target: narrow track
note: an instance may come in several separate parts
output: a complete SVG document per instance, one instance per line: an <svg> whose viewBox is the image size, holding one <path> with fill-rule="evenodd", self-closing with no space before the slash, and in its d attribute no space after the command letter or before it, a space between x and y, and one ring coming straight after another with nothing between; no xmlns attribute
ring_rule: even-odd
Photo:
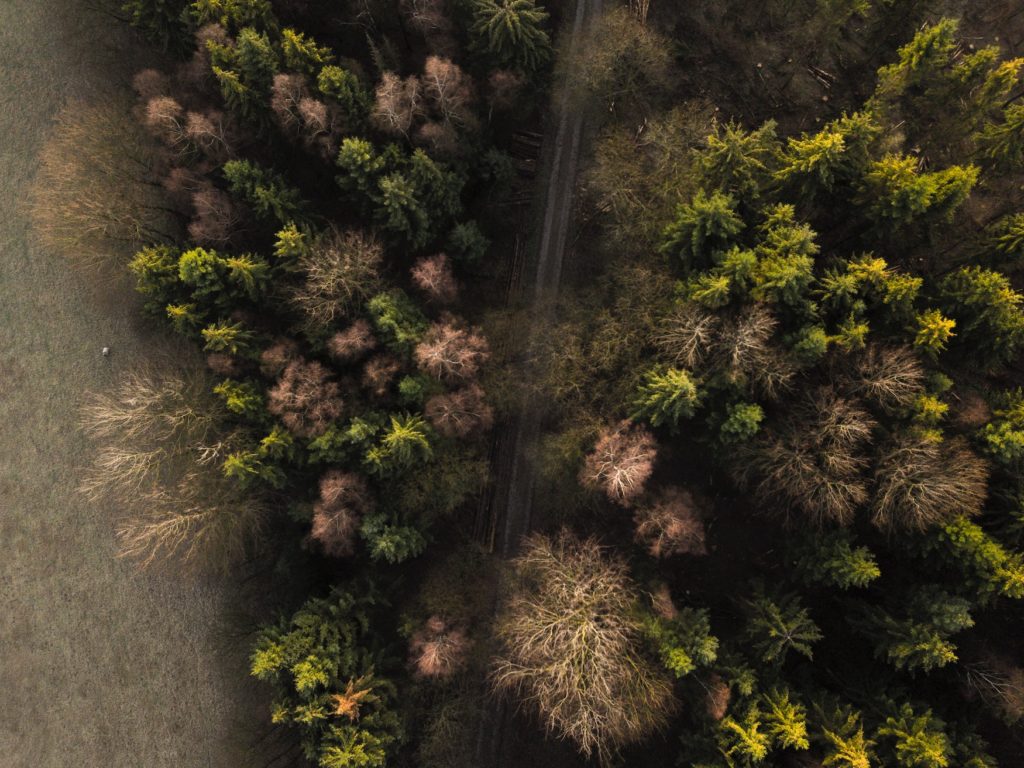
<svg viewBox="0 0 1024 768"><path fill-rule="evenodd" d="M520 300L528 309L528 324L523 330L523 347L527 353L521 380L527 381L535 375L536 361L530 350L553 316L561 282L562 270L574 207L573 203L585 119L583 110L574 104L571 86L572 75L567 73L555 91L553 118L544 139L549 158L545 177L540 181L539 192L544 195L544 211L533 254L529 254L526 274L530 282L520 286ZM495 481L490 499L488 523L482 537L494 553L504 557L513 556L522 537L531 529L535 473L532 458L548 403L527 395L499 439L492 470ZM482 716L475 768L501 768L509 751L505 743L511 714L507 702L491 700ZM570 65L576 60L573 54L580 46L592 20L601 12L601 0L577 0L568 45Z"/></svg>

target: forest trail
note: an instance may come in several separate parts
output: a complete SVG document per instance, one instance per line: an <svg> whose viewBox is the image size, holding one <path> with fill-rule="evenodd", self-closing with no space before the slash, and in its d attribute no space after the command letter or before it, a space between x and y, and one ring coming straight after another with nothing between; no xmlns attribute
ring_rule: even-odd
<svg viewBox="0 0 1024 768"><path fill-rule="evenodd" d="M5 430L0 445L0 650L0 691L0 763L6 768L57 768L71 763L82 768L214 768L249 764L247 744L265 702L246 682L246 644L224 618L238 600L236 587L228 581L187 580L174 573L142 575L116 555L113 527L117 511L86 503L76 490L82 467L93 455L79 428L79 407L85 393L108 389L120 373L165 350L167 343L140 328L138 303L127 280L98 283L63 257L34 244L24 205L53 116L62 105L110 87L125 87L137 57L129 30L89 9L88 0L5 0L0 5L0 312L4 341L0 351L0 415Z"/></svg>
<svg viewBox="0 0 1024 768"><path fill-rule="evenodd" d="M529 319L521 340L528 356L520 380L529 381L538 362L530 350L553 318L560 288L567 243L574 212L574 198L585 119L584 111L573 100L571 67L579 63L572 56L582 43L592 21L602 11L602 0L577 0L567 45L568 63L554 92L553 109L544 140L548 161L543 167L547 173L537 186L544 198L543 219L534 239L536 248L530 260L529 282L520 287L520 303ZM549 403L527 394L523 398L521 407L499 439L497 454L492 470L495 479L490 504L490 527L488 539L494 553L504 558L514 555L520 541L531 529L535 481L534 452ZM508 733L514 726L507 703L489 699L482 723L475 764L479 768L498 768L509 763L510 749L516 739Z"/></svg>

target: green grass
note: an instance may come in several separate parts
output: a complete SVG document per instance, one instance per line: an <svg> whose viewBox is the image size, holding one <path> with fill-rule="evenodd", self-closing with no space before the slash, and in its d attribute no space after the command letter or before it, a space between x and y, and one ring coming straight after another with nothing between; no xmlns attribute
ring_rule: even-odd
<svg viewBox="0 0 1024 768"><path fill-rule="evenodd" d="M116 559L112 525L119 511L92 507L74 491L82 468L90 459L89 447L77 428L79 403L86 392L107 387L124 370L163 346L139 327L137 307L127 286L96 285L60 255L42 252L32 245L23 203L51 117L66 98L87 94L96 83L125 82L124 62L132 53L124 35L78 0L6 0L0 4L0 290L0 548L0 763L11 768L49 768L73 763L81 768L228 766L248 765L245 753L265 702L249 690L245 674L245 643L230 640L237 633L224 617L240 597L237 585L181 579L173 574L137 574L129 563ZM113 347L110 359L100 356L102 346Z"/></svg>

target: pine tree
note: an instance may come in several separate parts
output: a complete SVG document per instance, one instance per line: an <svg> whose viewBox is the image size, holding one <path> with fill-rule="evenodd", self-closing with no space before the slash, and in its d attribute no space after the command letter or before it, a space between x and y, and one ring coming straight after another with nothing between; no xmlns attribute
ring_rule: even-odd
<svg viewBox="0 0 1024 768"><path fill-rule="evenodd" d="M707 137L707 147L698 155L698 167L706 189L717 189L733 196L742 203L754 205L772 181L773 170L776 166L780 150L774 121L769 121L750 133L732 121Z"/></svg>
<svg viewBox="0 0 1024 768"><path fill-rule="evenodd" d="M809 748L806 708L798 701L792 700L790 691L785 688L774 688L760 697L764 710L764 722L767 734L772 740L777 748L788 749L805 750Z"/></svg>
<svg viewBox="0 0 1024 768"><path fill-rule="evenodd" d="M753 597L745 603L748 616L746 634L763 661L781 665L790 649L808 658L813 658L812 644L824 637L795 594L786 594L773 598L764 593L763 588L758 586Z"/></svg>
<svg viewBox="0 0 1024 768"><path fill-rule="evenodd" d="M966 577L970 586L980 598L990 600L998 595L1018 600L1024 598L1024 557L1019 552L1011 551L977 524L965 517L960 517L934 530L925 546L926 553L936 551L961 569Z"/></svg>
<svg viewBox="0 0 1024 768"><path fill-rule="evenodd" d="M170 246L155 245L144 248L135 254L128 266L130 272L136 277L136 290L144 296L146 301L145 306L146 310L155 314L162 314L168 304L173 302L179 295L179 264L180 251Z"/></svg>
<svg viewBox="0 0 1024 768"><path fill-rule="evenodd" d="M379 337L389 346L400 352L408 352L420 341L428 327L426 319L411 299L399 288L388 292L379 294L370 299L366 306Z"/></svg>
<svg viewBox="0 0 1024 768"><path fill-rule="evenodd" d="M975 166L954 166L934 172L920 172L917 159L908 156L889 155L871 164L863 180L861 191L868 215L876 222L898 227L921 221L948 219L967 198L978 180L980 170Z"/></svg>
<svg viewBox="0 0 1024 768"><path fill-rule="evenodd" d="M892 749L898 765L902 768L946 768L950 765L951 751L950 741L944 730L945 724L928 710L918 714L910 704L904 703L892 714L887 717L884 724L878 729L878 736L882 739L893 739Z"/></svg>
<svg viewBox="0 0 1024 768"><path fill-rule="evenodd" d="M1000 219L989 231L989 241L990 246L1000 258L1008 262L1010 266L1016 268L1024 258L1024 214L1015 214Z"/></svg>
<svg viewBox="0 0 1024 768"><path fill-rule="evenodd" d="M227 352L234 355L245 354L250 351L255 335L250 331L244 329L241 324L224 321L220 321L203 329L201 334L205 343L204 350L210 352Z"/></svg>
<svg viewBox="0 0 1024 768"><path fill-rule="evenodd" d="M905 615L895 616L882 608L865 609L854 623L874 641L876 656L883 658L899 670L930 672L957 660L956 646L949 638L958 632L973 626L974 622L969 612L969 603L964 599L950 595L938 587L926 585L915 589L907 599Z"/></svg>
<svg viewBox="0 0 1024 768"><path fill-rule="evenodd" d="M282 176L276 172L262 167L248 160L233 160L224 164L222 171L230 187L230 191L250 205L257 215L266 218L272 218L282 225L303 221L305 217L304 210L305 206L300 193L296 188L289 186Z"/></svg>
<svg viewBox="0 0 1024 768"><path fill-rule="evenodd" d="M217 24L230 30L238 30L248 26L263 30L273 29L276 25L270 0L195 0L190 4L189 16L194 26L199 27L209 24Z"/></svg>
<svg viewBox="0 0 1024 768"><path fill-rule="evenodd" d="M934 357L944 350L950 339L955 335L956 321L946 317L937 309L929 309L917 315L917 329L914 341L915 347Z"/></svg>
<svg viewBox="0 0 1024 768"><path fill-rule="evenodd" d="M678 678L684 677L699 668L713 664L717 660L718 639L711 634L710 620L707 611L702 609L682 608L671 619L658 616L647 616L644 623L644 633L653 644L663 665Z"/></svg>
<svg viewBox="0 0 1024 768"><path fill-rule="evenodd" d="M764 412L761 406L755 403L738 402L726 405L726 417L719 428L719 436L723 444L732 445L748 441L758 433L764 417Z"/></svg>
<svg viewBox="0 0 1024 768"><path fill-rule="evenodd" d="M391 416L389 425L382 434L377 444L367 451L364 461L371 473L379 475L389 475L418 463L426 462L432 457L433 451L427 432L427 425L423 417L406 414L402 416Z"/></svg>
<svg viewBox="0 0 1024 768"><path fill-rule="evenodd" d="M789 139L780 167L774 176L781 182L795 185L805 197L812 198L821 193L830 194L838 184L847 184L864 173L870 160L869 147L881 130L869 112L863 112L841 118L826 125L822 131Z"/></svg>
<svg viewBox="0 0 1024 768"><path fill-rule="evenodd" d="M1020 308L1024 297L1013 289L1008 279L999 272L976 266L966 266L948 275L939 284L940 309L957 323L957 347L965 353L992 367L1012 360L1024 339L1024 311Z"/></svg>
<svg viewBox="0 0 1024 768"><path fill-rule="evenodd" d="M821 734L825 749L825 755L822 761L823 768L871 768L875 742L866 738L860 715L848 707L840 706L827 708L816 704L817 717L822 721Z"/></svg>
<svg viewBox="0 0 1024 768"><path fill-rule="evenodd" d="M664 426L677 427L680 419L691 418L699 405L701 398L697 383L686 370L664 366L658 366L644 373L634 405L635 409L631 419L645 419L654 427Z"/></svg>
<svg viewBox="0 0 1024 768"><path fill-rule="evenodd" d="M544 26L548 18L547 12L535 4L534 0L476 0L472 3L473 23L471 27L472 45L478 50L487 54L494 68L510 67L531 74L543 67L550 58L550 39Z"/></svg>
<svg viewBox="0 0 1024 768"><path fill-rule="evenodd" d="M741 721L729 716L724 717L718 724L719 748L729 766L752 766L762 763L767 756L771 745L771 737L761 731L762 724L760 712L756 703L748 706Z"/></svg>
<svg viewBox="0 0 1024 768"><path fill-rule="evenodd" d="M1001 394L999 398L998 406L993 412L991 421L982 428L981 437L988 453L1005 466L1015 468L1024 457L1024 390L1018 389Z"/></svg>
<svg viewBox="0 0 1024 768"><path fill-rule="evenodd" d="M261 421L265 414L265 404L263 398L254 385L248 382L240 382L231 379L227 379L214 387L213 391L224 399L225 405L229 411L237 415L246 417L255 421Z"/></svg>
<svg viewBox="0 0 1024 768"><path fill-rule="evenodd" d="M181 53L189 49L187 29L182 17L189 0L124 0L122 10L128 14L130 23L136 28L149 40L160 46L163 50Z"/></svg>
<svg viewBox="0 0 1024 768"><path fill-rule="evenodd" d="M371 98L358 79L352 72L335 65L326 65L320 71L316 81L319 92L338 105L343 116L343 128L350 132L357 132L364 128L370 112ZM362 141L350 137L344 141Z"/></svg>
<svg viewBox="0 0 1024 768"><path fill-rule="evenodd" d="M1002 123L988 123L978 137L979 148L983 156L992 164L1004 170L1019 170L1024 164L1024 105L1012 104L1005 109Z"/></svg>
<svg viewBox="0 0 1024 768"><path fill-rule="evenodd" d="M318 45L316 41L302 33L290 28L284 28L281 33L280 45L285 68L299 71L311 76L316 75L327 65L331 63L334 58L330 48Z"/></svg>
<svg viewBox="0 0 1024 768"><path fill-rule="evenodd" d="M716 253L724 251L745 228L745 224L735 211L736 201L732 196L715 191L710 196L703 190L698 190L690 203L680 205L674 221L665 228L660 252L682 259L686 268L693 269L707 266Z"/></svg>
<svg viewBox="0 0 1024 768"><path fill-rule="evenodd" d="M851 533L844 529L807 536L796 549L797 559L796 563L797 571L805 581L835 587L844 590L854 587L863 588L880 576L880 570L872 553L865 547L854 547Z"/></svg>
<svg viewBox="0 0 1024 768"><path fill-rule="evenodd" d="M274 76L280 68L277 55L266 33L247 27L240 31L233 43L208 43L213 74L220 84L223 97L229 108L238 112L243 118L257 121L262 120L269 106L269 95Z"/></svg>

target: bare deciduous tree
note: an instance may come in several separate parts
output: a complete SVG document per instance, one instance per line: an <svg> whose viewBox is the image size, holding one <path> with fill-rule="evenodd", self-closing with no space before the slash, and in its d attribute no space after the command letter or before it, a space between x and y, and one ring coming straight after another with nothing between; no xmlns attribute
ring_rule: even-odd
<svg viewBox="0 0 1024 768"><path fill-rule="evenodd" d="M277 383L268 393L267 409L280 418L285 427L300 437L315 437L323 433L332 422L341 416L343 408L339 384L331 379L330 372L318 361L305 361L300 358L288 363Z"/></svg>
<svg viewBox="0 0 1024 768"><path fill-rule="evenodd" d="M466 327L455 318L448 316L435 323L428 329L421 342L416 346L414 354L417 364L424 372L433 377L446 382L463 382L473 379L490 356L489 347L486 339L478 329Z"/></svg>
<svg viewBox="0 0 1024 768"><path fill-rule="evenodd" d="M635 594L623 562L606 557L595 540L581 541L565 532L555 538L533 535L524 542L522 552L513 562L515 581L507 604L498 621L496 634L502 646L491 676L496 690L518 696L522 704L537 713L549 732L571 740L583 754L608 758L622 746L642 740L665 723L674 706L671 683L640 652L640 630L635 610Z"/></svg>
<svg viewBox="0 0 1024 768"><path fill-rule="evenodd" d="M454 125L462 129L470 129L476 127L476 118L472 111L475 95L472 78L464 73L460 67L448 59L430 55L426 60L421 81L423 93L426 100L434 112L442 122Z"/></svg>
<svg viewBox="0 0 1024 768"><path fill-rule="evenodd" d="M410 640L410 658L415 676L422 678L441 679L449 678L465 664L470 642L463 627L449 623L439 616L432 616L426 621L425 625L414 633Z"/></svg>
<svg viewBox="0 0 1024 768"><path fill-rule="evenodd" d="M972 452L962 438L952 438L940 442L912 437L897 438L881 455L875 473L875 493L872 505L872 524L886 531L916 530L920 531L962 515L975 515L980 512L987 494L988 468L986 462Z"/></svg>
<svg viewBox="0 0 1024 768"><path fill-rule="evenodd" d="M384 72L375 92L375 101L371 116L374 125L382 131L390 135L408 137L414 123L422 113L422 97L419 79L411 75L403 79L392 72Z"/></svg>
<svg viewBox="0 0 1024 768"><path fill-rule="evenodd" d="M191 111L186 114L185 133L189 141L207 157L215 162L222 162L234 156L235 138L224 114L217 110L209 110L202 113Z"/></svg>
<svg viewBox="0 0 1024 768"><path fill-rule="evenodd" d="M188 150L189 142L185 129L185 114L183 108L174 98L167 96L155 96L146 103L143 113L143 122L148 131L172 150L180 154Z"/></svg>
<svg viewBox="0 0 1024 768"><path fill-rule="evenodd" d="M635 516L637 541L646 545L651 555L658 558L681 554L703 555L707 553L704 526L698 506L690 492L683 488L671 487L662 491L655 503L638 511Z"/></svg>
<svg viewBox="0 0 1024 768"><path fill-rule="evenodd" d="M437 431L447 437L462 438L488 431L493 423L493 410L486 402L483 389L474 383L449 393L434 396L427 400L425 407L426 418Z"/></svg>
<svg viewBox="0 0 1024 768"><path fill-rule="evenodd" d="M244 220L241 210L230 195L214 186L211 182L204 180L192 197L194 216L188 226L189 236L199 244L210 246L224 246L229 244L233 236L239 232Z"/></svg>
<svg viewBox="0 0 1024 768"><path fill-rule="evenodd" d="M402 368L402 364L400 360L391 354L383 353L374 356L365 364L362 379L362 385L375 396L382 397L387 395L392 384Z"/></svg>
<svg viewBox="0 0 1024 768"><path fill-rule="evenodd" d="M269 378L276 378L280 376L288 364L299 357L299 346L294 340L282 337L277 339L271 345L261 352L259 360L261 373Z"/></svg>
<svg viewBox="0 0 1024 768"><path fill-rule="evenodd" d="M628 507L643 493L646 482L652 473L657 452L657 448L653 435L645 428L625 419L614 427L603 429L592 452L587 455L579 477L583 487L603 492L610 500Z"/></svg>
<svg viewBox="0 0 1024 768"><path fill-rule="evenodd" d="M299 266L305 278L291 296L292 303L303 314L307 330L312 333L322 333L358 308L360 304L377 290L380 284L380 269L383 257L382 246L373 237L354 230L343 232L333 229L317 239L306 254L299 259Z"/></svg>
<svg viewBox="0 0 1024 768"><path fill-rule="evenodd" d="M768 508L782 510L787 516L794 510L799 510L802 519L819 526L827 522L846 525L854 519L857 509L868 501L869 493L864 475L868 462L865 451L871 440L875 422L869 413L857 403L840 396L830 387L822 387L791 406L783 422L740 450L734 461L737 478L742 485L753 489L755 494Z"/></svg>
<svg viewBox="0 0 1024 768"><path fill-rule="evenodd" d="M851 388L853 393L889 411L909 408L924 391L924 372L916 355L911 349L904 347L884 347L870 344L856 361L851 378Z"/></svg>
<svg viewBox="0 0 1024 768"><path fill-rule="evenodd" d="M336 333L327 340L327 350L332 358L340 362L350 362L356 360L377 347L377 341L369 322L364 319L359 319L343 330Z"/></svg>
<svg viewBox="0 0 1024 768"><path fill-rule="evenodd" d="M136 73L132 80L132 87L142 102L147 102L154 97L167 95L170 90L170 82L166 75L155 69L147 68Z"/></svg>
<svg viewBox="0 0 1024 768"><path fill-rule="evenodd" d="M373 505L369 490L364 479L355 473L334 469L322 475L319 485L319 500L315 503L310 535L311 539L317 541L327 555L337 557L344 557L352 554L359 523L363 516L372 510Z"/></svg>
<svg viewBox="0 0 1024 768"><path fill-rule="evenodd" d="M432 301L438 304L450 304L457 298L458 286L447 255L442 252L436 255L423 257L417 261L411 270L411 277L414 284Z"/></svg>

